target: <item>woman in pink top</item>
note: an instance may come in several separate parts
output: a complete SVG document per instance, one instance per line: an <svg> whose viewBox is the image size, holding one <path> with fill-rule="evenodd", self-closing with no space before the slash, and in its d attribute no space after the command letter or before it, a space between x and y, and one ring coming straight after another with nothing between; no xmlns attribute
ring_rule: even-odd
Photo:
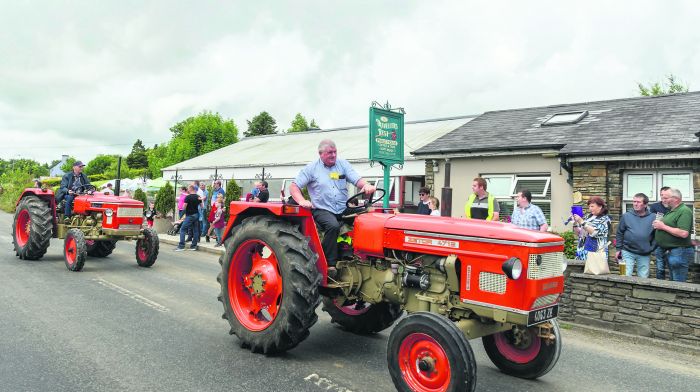
<svg viewBox="0 0 700 392"><path fill-rule="evenodd" d="M223 245L222 244L223 238L222 237L224 228L226 223L225 220L225 216L224 199L222 194L218 194L217 196L215 205L216 209L212 226L216 234L217 242L215 247L219 247Z"/></svg>
<svg viewBox="0 0 700 392"><path fill-rule="evenodd" d="M178 218L182 218L184 214L184 206L185 198L187 195L187 188L182 186L181 191L181 192L178 199Z"/></svg>

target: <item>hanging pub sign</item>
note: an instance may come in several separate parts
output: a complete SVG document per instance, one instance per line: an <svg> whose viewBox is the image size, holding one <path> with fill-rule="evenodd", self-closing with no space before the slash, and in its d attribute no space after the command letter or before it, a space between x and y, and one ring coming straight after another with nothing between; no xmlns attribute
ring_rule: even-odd
<svg viewBox="0 0 700 392"><path fill-rule="evenodd" d="M389 166L396 164L402 165L404 162L404 114L400 112L396 112L375 107L370 107L369 116L369 159L372 161L377 161Z"/></svg>

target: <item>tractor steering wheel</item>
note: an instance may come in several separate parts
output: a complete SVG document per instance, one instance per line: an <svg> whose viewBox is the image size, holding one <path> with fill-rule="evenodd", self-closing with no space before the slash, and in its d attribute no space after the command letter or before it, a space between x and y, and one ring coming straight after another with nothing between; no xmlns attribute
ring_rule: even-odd
<svg viewBox="0 0 700 392"><path fill-rule="evenodd" d="M347 200L346 203L347 212L351 214L364 212L368 210L370 206L379 201L383 199L386 193L384 189L380 188L376 188L375 192L370 197L370 199L360 200L360 196L364 195L364 192L361 192L354 195ZM378 191L381 191L381 196L374 198Z"/></svg>
<svg viewBox="0 0 700 392"><path fill-rule="evenodd" d="M96 187L90 184L86 184L88 185L82 185L76 188L75 194L91 194L96 191Z"/></svg>

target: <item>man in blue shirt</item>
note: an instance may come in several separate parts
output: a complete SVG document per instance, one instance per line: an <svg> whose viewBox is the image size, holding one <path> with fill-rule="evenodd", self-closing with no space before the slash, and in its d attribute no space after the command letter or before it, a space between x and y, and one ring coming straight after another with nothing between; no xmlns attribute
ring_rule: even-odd
<svg viewBox="0 0 700 392"><path fill-rule="evenodd" d="M530 191L526 189L522 189L516 196L517 207L515 208L511 217L511 223L526 229L545 232L548 230L546 219L542 211L538 206L531 204L531 200L532 196Z"/></svg>
<svg viewBox="0 0 700 392"><path fill-rule="evenodd" d="M310 163L301 170L290 186L290 192L293 198L300 206L311 209L316 224L319 225L324 234L322 246L329 268L329 272L335 269L338 256L337 241L341 224L340 218L345 210L348 197L347 182L351 183L368 195L372 193L377 189L361 177L346 160L337 158L337 151L335 143L331 140L327 139L321 141L318 147L319 159ZM306 186L311 200L306 200L300 190Z"/></svg>

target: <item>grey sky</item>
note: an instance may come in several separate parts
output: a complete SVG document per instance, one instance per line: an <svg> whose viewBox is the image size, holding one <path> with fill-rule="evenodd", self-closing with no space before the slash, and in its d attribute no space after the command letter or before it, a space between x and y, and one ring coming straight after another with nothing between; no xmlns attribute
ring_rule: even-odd
<svg viewBox="0 0 700 392"><path fill-rule="evenodd" d="M406 108L408 121L503 109L637 96L636 82L662 81L665 75L673 73L694 90L700 89L700 8L694 1L495 2L491 1L206 1L0 1L0 158L28 157L44 162L69 154L87 162L99 153L128 153L137 137L150 146L170 140L169 126L207 109L234 120L242 136L247 121L264 109L274 116L280 128L287 129L297 111L325 128L366 124L368 105L375 100Z"/></svg>

